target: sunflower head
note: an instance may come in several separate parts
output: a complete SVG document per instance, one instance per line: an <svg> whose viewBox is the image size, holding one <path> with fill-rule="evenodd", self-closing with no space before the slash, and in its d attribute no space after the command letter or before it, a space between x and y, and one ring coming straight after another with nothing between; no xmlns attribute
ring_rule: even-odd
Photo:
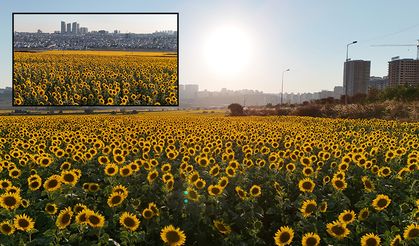
<svg viewBox="0 0 419 246"><path fill-rule="evenodd" d="M52 203L48 203L47 205L46 203L45 210L48 214L53 215L57 213L58 208L56 204Z"/></svg>
<svg viewBox="0 0 419 246"><path fill-rule="evenodd" d="M89 212L91 213L87 213L86 220L87 224L92 227L97 228L103 227L105 222L105 220L104 216L96 212Z"/></svg>
<svg viewBox="0 0 419 246"><path fill-rule="evenodd" d="M2 221L0 224L0 232L5 235L12 235L15 231L15 229L14 224L9 221Z"/></svg>
<svg viewBox="0 0 419 246"><path fill-rule="evenodd" d="M320 237L317 233L313 233L311 232L303 235L302 241L302 245L305 246L316 246L320 245Z"/></svg>
<svg viewBox="0 0 419 246"><path fill-rule="evenodd" d="M177 246L184 245L186 240L186 238L185 234L180 228L176 228L172 225L171 225L164 227L161 231L160 236L164 243L165 243L171 246Z"/></svg>
<svg viewBox="0 0 419 246"><path fill-rule="evenodd" d="M313 191L315 187L315 183L309 178L305 178L305 179L299 181L299 184L298 184L300 191L309 193L313 192Z"/></svg>
<svg viewBox="0 0 419 246"><path fill-rule="evenodd" d="M231 233L231 227L223 222L222 220L214 220L213 223L215 228L221 233L225 235L226 235L230 233Z"/></svg>
<svg viewBox="0 0 419 246"><path fill-rule="evenodd" d="M353 222L355 220L356 216L355 212L351 210L345 210L338 216L338 220L343 223L345 224L349 224Z"/></svg>
<svg viewBox="0 0 419 246"><path fill-rule="evenodd" d="M375 233L367 233L367 234L361 237L361 246L376 246L380 245L381 240L379 236L374 234Z"/></svg>
<svg viewBox="0 0 419 246"><path fill-rule="evenodd" d="M391 199L386 195L380 194L373 200L372 205L377 211L381 211L385 209L390 205L391 201Z"/></svg>
<svg viewBox="0 0 419 246"><path fill-rule="evenodd" d="M418 238L419 236L419 225L417 224L410 224L410 225L406 227L404 231L403 236L405 239L406 240L414 240Z"/></svg>
<svg viewBox="0 0 419 246"><path fill-rule="evenodd" d="M281 246L286 245L290 245L293 239L294 235L294 230L291 228L287 226L283 226L279 228L275 234L274 239L276 245Z"/></svg>
<svg viewBox="0 0 419 246"><path fill-rule="evenodd" d="M309 216L317 210L317 204L315 200L305 200L303 203L301 208L300 209L300 210L304 217L308 217Z"/></svg>
<svg viewBox="0 0 419 246"><path fill-rule="evenodd" d="M249 193L252 197L259 197L261 194L261 187L258 185L254 185L250 188Z"/></svg>
<svg viewBox="0 0 419 246"><path fill-rule="evenodd" d="M133 214L128 212L124 212L120 217L119 222L123 227L131 231L136 231L140 224L140 222L136 215Z"/></svg>
<svg viewBox="0 0 419 246"><path fill-rule="evenodd" d="M328 234L340 240L348 236L350 233L349 229L346 226L346 224L344 224L339 221L335 221L331 223L328 223L326 226Z"/></svg>
<svg viewBox="0 0 419 246"><path fill-rule="evenodd" d="M71 207L68 207L60 211L59 215L57 217L56 221L56 225L59 229L63 229L70 225L73 214Z"/></svg>
<svg viewBox="0 0 419 246"><path fill-rule="evenodd" d="M34 227L35 223L33 219L25 214L19 214L21 215L16 215L14 219L14 226L17 230L26 231L30 231L35 228Z"/></svg>
<svg viewBox="0 0 419 246"><path fill-rule="evenodd" d="M9 210L13 210L19 207L21 204L22 199L21 199L20 195L16 193L6 192L0 196L0 206L4 208Z"/></svg>

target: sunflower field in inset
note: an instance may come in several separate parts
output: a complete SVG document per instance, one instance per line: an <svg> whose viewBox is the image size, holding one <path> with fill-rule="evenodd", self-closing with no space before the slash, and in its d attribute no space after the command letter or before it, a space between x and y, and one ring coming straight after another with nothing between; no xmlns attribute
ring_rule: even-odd
<svg viewBox="0 0 419 246"><path fill-rule="evenodd" d="M159 105L163 106L172 105L178 105L177 53L106 51L44 51L42 52L14 52L13 89L13 94L14 105L36 106L87 105L140 105L144 106Z"/></svg>
<svg viewBox="0 0 419 246"><path fill-rule="evenodd" d="M0 120L0 244L9 245L90 245L100 243L104 245L339 245L418 245L419 124L379 120L358 120L299 117L225 117L220 114L200 114L192 112L172 112L168 113L145 113L140 115L50 116L4 116Z"/></svg>

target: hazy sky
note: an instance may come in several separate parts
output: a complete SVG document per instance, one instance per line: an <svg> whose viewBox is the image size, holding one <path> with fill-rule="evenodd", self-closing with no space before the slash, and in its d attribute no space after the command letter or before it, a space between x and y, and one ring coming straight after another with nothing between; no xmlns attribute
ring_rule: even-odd
<svg viewBox="0 0 419 246"><path fill-rule="evenodd" d="M115 30L119 30L123 33L152 33L156 31L169 30L177 31L177 16L174 14L146 14L131 14L81 14L77 15L71 14L15 14L14 19L14 30L20 32L35 32L39 29L45 32L51 33L55 31L60 31L61 27L61 21L68 23L76 22L80 24L80 27L87 27L91 31L105 30L112 32Z"/></svg>
<svg viewBox="0 0 419 246"><path fill-rule="evenodd" d="M11 85L11 36L11 12L179 12L179 43L180 73L179 78L181 84L200 84L200 89L219 90L224 87L230 89L256 89L268 92L280 92L282 70L291 69L285 75L284 92L310 92L331 89L336 85L342 85L343 63L345 59L346 44L354 40L358 40L358 44L351 46L349 54L352 59L371 60L371 75L378 76L387 75L388 61L393 57L412 58L416 57L416 47L370 47L374 44L415 44L419 36L419 0L350 0L345 1L329 0L271 0L227 1L223 0L201 1L191 0L187 1L159 0L150 1L128 0L76 0L66 1L44 0L31 1L15 0L0 0L0 52L3 56L0 60L0 87ZM223 39L230 45L237 43L237 47L246 47L246 62L237 62L241 67L233 74L224 76L215 70L214 57L208 58L215 49L211 42L218 44L224 40L214 39L224 26L229 30L239 30L237 37L242 37L243 42ZM221 59L222 67L235 66L234 60ZM240 57L244 54L234 52Z"/></svg>

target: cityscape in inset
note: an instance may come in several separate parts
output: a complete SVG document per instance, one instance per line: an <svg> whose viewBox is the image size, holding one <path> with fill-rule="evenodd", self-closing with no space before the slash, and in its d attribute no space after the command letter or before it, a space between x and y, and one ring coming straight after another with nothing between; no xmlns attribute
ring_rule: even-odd
<svg viewBox="0 0 419 246"><path fill-rule="evenodd" d="M55 50L84 50L95 49L118 50L145 50L168 51L177 51L177 31L169 30L157 30L153 33L121 33L121 30L113 30L111 31L102 29L89 31L88 27L82 26L77 22L68 23L61 21L60 30L49 33L43 32L41 28L34 32L14 32L14 48L19 50L32 49Z"/></svg>

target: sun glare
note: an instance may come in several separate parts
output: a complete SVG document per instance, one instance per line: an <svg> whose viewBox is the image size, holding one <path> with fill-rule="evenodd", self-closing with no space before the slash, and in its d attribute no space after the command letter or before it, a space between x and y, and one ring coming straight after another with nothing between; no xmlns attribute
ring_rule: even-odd
<svg viewBox="0 0 419 246"><path fill-rule="evenodd" d="M204 48L204 52L207 64L214 73L220 76L227 77L237 76L241 72L246 69L250 62L252 45L250 36L246 33L244 29L237 26L232 25L230 26L225 26L219 27L210 32L208 37L206 40Z"/></svg>

